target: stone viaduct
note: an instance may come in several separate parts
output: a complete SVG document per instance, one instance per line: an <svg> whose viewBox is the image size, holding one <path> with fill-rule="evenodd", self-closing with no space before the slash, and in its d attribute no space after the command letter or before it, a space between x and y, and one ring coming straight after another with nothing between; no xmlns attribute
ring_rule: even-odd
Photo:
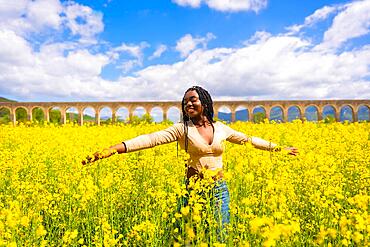
<svg viewBox="0 0 370 247"><path fill-rule="evenodd" d="M248 110L248 120L251 121L256 108L262 108L266 114L266 118L270 119L271 110L277 107L281 113L283 122L288 122L288 112L293 109L299 113L299 118L304 120L305 112L308 107L314 107L317 114L317 120L322 120L324 108L329 106L334 112L334 117L338 122L340 119L340 113L343 107L350 109L353 121L358 121L358 112L361 107L365 107L369 116L370 100L281 100L273 101L266 100L264 101L214 101L214 107L215 117L218 117L219 109L227 107L231 112L231 122L235 121L236 111L241 108ZM134 111L139 107L145 108L146 113L150 113L153 108L161 108L163 113L163 120L167 119L168 110L173 107L177 108L181 114L181 102L175 101L155 101L152 102L146 101L141 102L0 102L0 108L9 109L11 121L15 124L17 120L16 117L16 110L22 108L26 110L28 120L32 120L32 113L35 108L40 108L44 113L44 120L50 122L50 110L57 107L61 113L61 123L65 125L67 109L76 108L78 112L78 121L80 125L84 124L83 113L86 108L92 108L95 112L95 118L96 124L100 125L100 113L103 108L110 108L112 115L112 121L116 120L116 114L119 109L124 108L128 110L129 116L132 116ZM369 120L370 116L366 118Z"/></svg>

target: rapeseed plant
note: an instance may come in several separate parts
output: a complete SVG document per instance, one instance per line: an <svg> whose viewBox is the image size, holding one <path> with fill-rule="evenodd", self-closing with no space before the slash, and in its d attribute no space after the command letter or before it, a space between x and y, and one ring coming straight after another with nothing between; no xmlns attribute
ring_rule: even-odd
<svg viewBox="0 0 370 247"><path fill-rule="evenodd" d="M370 154L370 123L334 123L330 124L295 121L291 123L278 124L266 122L259 124L235 122L231 127L248 135L261 137L284 146L297 146L301 154L296 157L288 156L283 152L268 152L255 149L248 143L237 145L224 142L224 178L228 185L231 197L230 208L231 217L225 241L220 241L218 226L211 206L210 189L216 172L204 172L204 179L190 182L187 187L184 182L185 166L188 156L184 151L177 152L175 143L123 155L116 155L87 166L81 166L81 158L114 143L165 128L167 124L142 124L135 126L124 124L105 126L67 124L63 126L48 124L37 125L30 122L16 126L0 125L0 246L242 246L370 246ZM188 198L187 205L179 208L179 202L184 198Z"/></svg>

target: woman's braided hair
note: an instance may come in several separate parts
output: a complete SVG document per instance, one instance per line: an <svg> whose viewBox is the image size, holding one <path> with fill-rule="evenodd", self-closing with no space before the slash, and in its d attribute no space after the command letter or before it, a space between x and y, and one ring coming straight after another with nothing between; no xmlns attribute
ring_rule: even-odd
<svg viewBox="0 0 370 247"><path fill-rule="evenodd" d="M184 96L182 100L182 113L185 131L185 150L187 153L188 149L188 121L191 119L187 115L185 111L185 96L187 92L191 91L195 91L199 94L199 99L204 109L203 111L207 119L210 123L214 132L214 128L213 123L215 122L213 119L214 113L213 106L213 102L211 97L208 91L203 88L199 86L193 86L185 91Z"/></svg>

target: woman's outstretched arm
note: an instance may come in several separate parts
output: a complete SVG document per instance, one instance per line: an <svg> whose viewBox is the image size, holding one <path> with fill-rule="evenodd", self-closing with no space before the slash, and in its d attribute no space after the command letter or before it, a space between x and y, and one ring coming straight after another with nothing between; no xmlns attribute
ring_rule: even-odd
<svg viewBox="0 0 370 247"><path fill-rule="evenodd" d="M149 134L141 135L129 140L125 140L124 142L114 145L108 148L106 148L99 152L95 152L93 155L89 155L86 159L82 161L82 165L93 162L100 159L107 158L116 153L125 153L130 152L137 151L142 149L151 148L155 146L172 142L178 140L184 132L184 128L182 123L178 123L166 129Z"/></svg>
<svg viewBox="0 0 370 247"><path fill-rule="evenodd" d="M261 138L257 137L248 136L243 133L236 131L228 126L227 125L223 125L224 128L228 136L227 140L233 143L241 144L244 143L251 143L255 148L263 150L272 151L277 152L275 151L280 151L284 150L285 151L290 155L296 156L299 153L297 148L293 147L281 147L278 145L270 141L265 140Z"/></svg>
<svg viewBox="0 0 370 247"><path fill-rule="evenodd" d="M91 163L100 159L107 158L116 153L120 154L126 152L126 147L124 143L120 143L115 145L114 145L104 149L101 151L96 152L92 155L87 156L82 162L83 165L86 165L87 163Z"/></svg>
<svg viewBox="0 0 370 247"><path fill-rule="evenodd" d="M294 147L282 147L270 141L265 140L258 137L247 137L249 142L256 148L263 150L274 151L280 151L284 150L285 151L289 154L294 156L298 155L298 149Z"/></svg>

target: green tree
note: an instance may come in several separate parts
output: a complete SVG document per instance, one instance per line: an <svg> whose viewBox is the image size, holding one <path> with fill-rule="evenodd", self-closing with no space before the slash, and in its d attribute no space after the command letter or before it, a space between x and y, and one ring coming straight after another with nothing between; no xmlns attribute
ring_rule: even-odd
<svg viewBox="0 0 370 247"><path fill-rule="evenodd" d="M144 115L140 117L133 115L133 116L129 118L129 123L133 125L137 125L141 123L151 123L153 122L153 118L149 115L151 114L145 113Z"/></svg>
<svg viewBox="0 0 370 247"><path fill-rule="evenodd" d="M16 120L19 122L23 122L23 123L27 121L28 120L27 117L27 111L23 108L18 108L16 111Z"/></svg>
<svg viewBox="0 0 370 247"><path fill-rule="evenodd" d="M51 109L53 110L50 110L49 114L51 124L52 123L60 123L61 121L61 114L60 110L56 109Z"/></svg>
<svg viewBox="0 0 370 247"><path fill-rule="evenodd" d="M10 112L9 110L5 108L1 108L0 111L0 124L8 124L6 123L10 122Z"/></svg>
<svg viewBox="0 0 370 247"><path fill-rule="evenodd" d="M263 122L266 117L266 113L264 112L257 112L257 113L253 115L253 119L254 123L259 123Z"/></svg>
<svg viewBox="0 0 370 247"><path fill-rule="evenodd" d="M42 109L40 108L35 108L34 110L33 108L32 115L32 119L33 121L42 122L44 121L44 113Z"/></svg>
<svg viewBox="0 0 370 247"><path fill-rule="evenodd" d="M336 120L334 116L330 115L329 115L325 117L324 122L325 123L332 123L336 122Z"/></svg>
<svg viewBox="0 0 370 247"><path fill-rule="evenodd" d="M108 125L112 123L112 119L110 118L108 118L104 120L100 120L100 124Z"/></svg>

